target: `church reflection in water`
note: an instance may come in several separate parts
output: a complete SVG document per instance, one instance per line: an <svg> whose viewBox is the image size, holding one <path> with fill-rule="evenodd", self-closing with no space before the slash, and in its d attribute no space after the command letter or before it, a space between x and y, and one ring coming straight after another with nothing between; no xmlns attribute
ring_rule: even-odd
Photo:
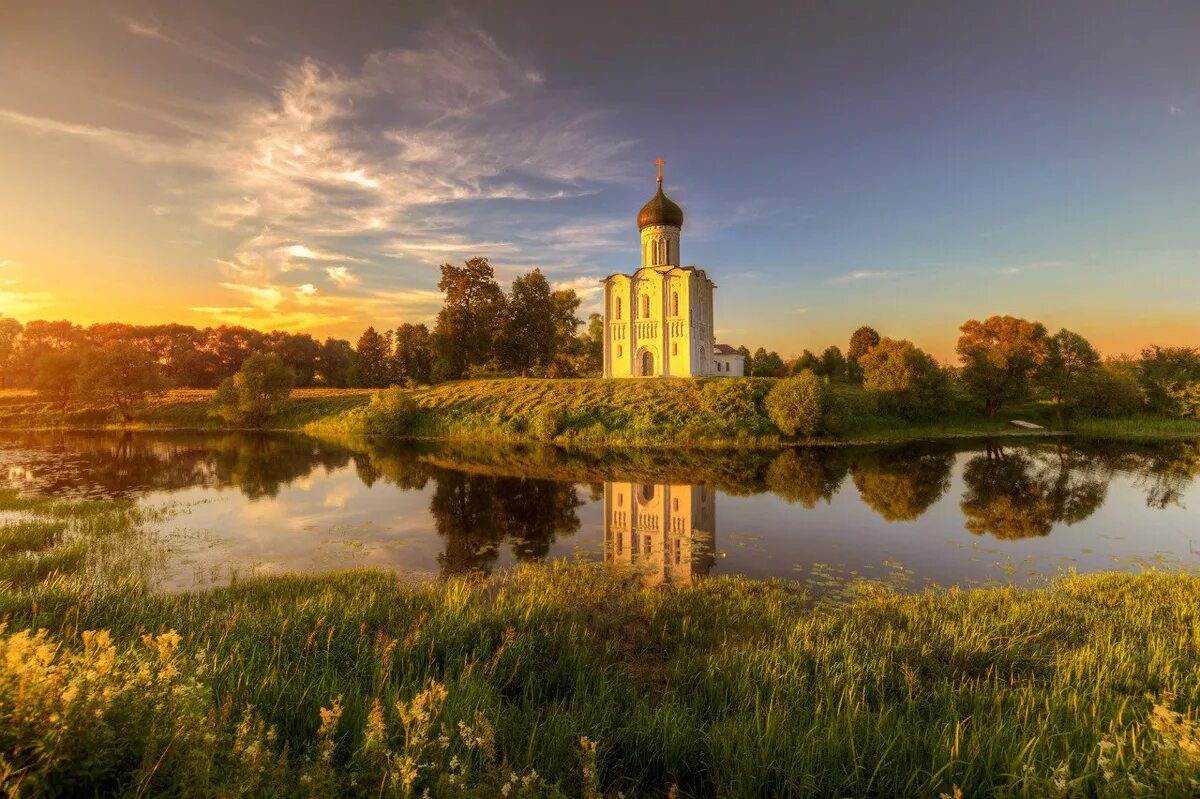
<svg viewBox="0 0 1200 799"><path fill-rule="evenodd" d="M716 518L716 492L702 485L605 482L604 494L605 561L634 567L641 573L643 582L648 585L667 583L688 584L694 577L706 575L714 563Z"/></svg>

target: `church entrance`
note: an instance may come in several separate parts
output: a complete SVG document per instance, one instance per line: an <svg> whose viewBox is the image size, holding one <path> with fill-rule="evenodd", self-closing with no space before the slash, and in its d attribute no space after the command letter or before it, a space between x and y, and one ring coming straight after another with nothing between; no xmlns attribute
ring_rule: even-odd
<svg viewBox="0 0 1200 799"><path fill-rule="evenodd" d="M654 369L654 360L652 352L645 350L641 356L641 376L652 376L655 374Z"/></svg>

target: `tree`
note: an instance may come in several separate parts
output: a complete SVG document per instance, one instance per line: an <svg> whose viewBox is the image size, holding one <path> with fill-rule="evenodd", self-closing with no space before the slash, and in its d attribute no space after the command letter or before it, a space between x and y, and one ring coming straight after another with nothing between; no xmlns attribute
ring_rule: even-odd
<svg viewBox="0 0 1200 799"><path fill-rule="evenodd" d="M290 394L295 382L295 373L276 355L254 354L245 359L241 369L234 375L222 381L214 397L215 412L229 422L254 427L260 427L277 412L279 406Z"/></svg>
<svg viewBox="0 0 1200 799"><path fill-rule="evenodd" d="M846 356L847 360L856 361L860 359L872 348L880 343L881 339L880 334L870 326L863 326L854 331L850 339Z"/></svg>
<svg viewBox="0 0 1200 799"><path fill-rule="evenodd" d="M42 354L35 363L32 384L40 396L64 409L78 395L80 370L82 361L80 349L51 350Z"/></svg>
<svg viewBox="0 0 1200 799"><path fill-rule="evenodd" d="M988 416L994 416L1004 403L1024 398L1028 394L1029 380L1045 358L1048 345L1045 327L1040 323L1009 316L993 316L983 321L969 320L960 329L962 333L957 344L957 352L963 364L961 375L963 383L971 394L981 401Z"/></svg>
<svg viewBox="0 0 1200 799"><path fill-rule="evenodd" d="M823 368L820 360L814 353L806 348L793 366L792 373L797 374L807 370L819 375L823 374Z"/></svg>
<svg viewBox="0 0 1200 799"><path fill-rule="evenodd" d="M582 376L599 376L603 369L604 325L603 317L598 313L590 313L586 332L577 337L580 344L577 362L576 371Z"/></svg>
<svg viewBox="0 0 1200 799"><path fill-rule="evenodd" d="M7 387L9 371L23 327L18 320L8 317L0 317L0 388Z"/></svg>
<svg viewBox="0 0 1200 799"><path fill-rule="evenodd" d="M921 448L914 451L886 451L861 457L853 468L853 480L864 503L875 511L886 521L914 521L943 496L950 485L954 456L952 452L930 451Z"/></svg>
<svg viewBox="0 0 1200 799"><path fill-rule="evenodd" d="M1034 379L1051 397L1060 416L1064 402L1074 406L1087 390L1092 378L1101 368L1100 356L1088 341L1079 334L1063 329L1047 339L1046 356L1035 372Z"/></svg>
<svg viewBox="0 0 1200 799"><path fill-rule="evenodd" d="M801 435L810 437L820 433L837 432L838 425L831 419L834 401L828 387L811 370L780 380L768 393L764 401L764 407L769 418L785 436Z"/></svg>
<svg viewBox="0 0 1200 799"><path fill-rule="evenodd" d="M432 336L424 324L415 325L406 323L399 326L394 333L395 347L392 372L395 378L413 384L426 384L430 382L432 374L433 356Z"/></svg>
<svg viewBox="0 0 1200 799"><path fill-rule="evenodd" d="M377 388L387 387L392 381L392 362L393 345L389 334L381 334L372 327L367 328L358 340L348 373L348 383L354 387Z"/></svg>
<svg viewBox="0 0 1200 799"><path fill-rule="evenodd" d="M831 345L822 353L821 360L822 372L832 380L839 380L844 378L846 370L846 361L839 348L835 345Z"/></svg>
<svg viewBox="0 0 1200 799"><path fill-rule="evenodd" d="M1140 363L1142 384L1146 392L1148 404L1152 410L1172 416L1200 419L1200 350L1186 347L1165 347L1153 346L1142 350Z"/></svg>
<svg viewBox="0 0 1200 799"><path fill-rule="evenodd" d="M170 385L160 366L147 352L127 340L114 339L87 359L87 364L81 377L80 388L82 394L109 405L117 411L125 422L133 421L134 412L145 404L149 397L163 395Z"/></svg>
<svg viewBox="0 0 1200 799"><path fill-rule="evenodd" d="M555 304L549 284L539 270L535 270L514 279L503 311L495 344L495 353L502 367L519 371L525 376L531 370L549 365L555 354L558 333Z"/></svg>
<svg viewBox="0 0 1200 799"><path fill-rule="evenodd" d="M749 364L751 376L760 377L782 376L786 371L785 365L778 353L773 351L769 353L761 346L755 352Z"/></svg>
<svg viewBox="0 0 1200 799"><path fill-rule="evenodd" d="M933 358L908 341L883 338L860 359L864 388L875 401L880 410L907 419L933 418L949 409L951 401L949 379Z"/></svg>
<svg viewBox="0 0 1200 799"><path fill-rule="evenodd" d="M437 287L446 295L443 306L437 317L433 333L434 345L437 360L435 370L440 378L453 379L467 376L470 367L487 363L493 355L493 342L504 309L505 297L494 277L493 271L486 258L478 257L467 261L461 269L445 263L441 268L441 279Z"/></svg>
<svg viewBox="0 0 1200 799"><path fill-rule="evenodd" d="M349 342L344 340L328 337L322 344L318 355L316 368L318 378L322 384L332 387L345 387L348 383L348 374L353 361L354 351Z"/></svg>
<svg viewBox="0 0 1200 799"><path fill-rule="evenodd" d="M206 347L218 357L218 375L232 375L240 369L245 359L255 352L261 352L267 349L267 335L259 331L240 326L221 326L210 331Z"/></svg>
<svg viewBox="0 0 1200 799"><path fill-rule="evenodd" d="M1127 416L1137 413L1144 408L1146 400L1145 394L1139 381L1136 367L1131 369L1117 362L1109 362L1086 376L1076 406L1080 412L1095 417L1110 418Z"/></svg>
<svg viewBox="0 0 1200 799"><path fill-rule="evenodd" d="M281 331L274 331L268 335L267 351L277 355L296 375L296 386L312 386L317 369L321 346L310 334L293 334Z"/></svg>

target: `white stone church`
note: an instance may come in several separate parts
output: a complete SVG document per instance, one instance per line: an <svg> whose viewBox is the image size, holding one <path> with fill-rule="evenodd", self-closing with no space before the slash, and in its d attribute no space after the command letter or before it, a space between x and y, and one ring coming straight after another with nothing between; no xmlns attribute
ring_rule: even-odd
<svg viewBox="0 0 1200 799"><path fill-rule="evenodd" d="M637 219L641 240L641 267L632 274L614 274L603 280L605 333L604 350L604 376L613 378L722 375L741 376L744 370L744 357L731 347L714 342L714 284L702 269L680 265L680 236L684 218L682 209L663 193L662 160L658 160L657 193L641 208Z"/></svg>

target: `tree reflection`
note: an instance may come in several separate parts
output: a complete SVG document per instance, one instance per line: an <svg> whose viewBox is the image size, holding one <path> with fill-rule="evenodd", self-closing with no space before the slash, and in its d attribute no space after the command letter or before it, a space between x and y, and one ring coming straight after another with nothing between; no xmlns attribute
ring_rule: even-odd
<svg viewBox="0 0 1200 799"><path fill-rule="evenodd" d="M582 504L573 484L519 477L495 477L438 469L434 476L436 484L430 508L437 532L446 539L444 551L438 557L444 575L472 571L488 572L498 555L500 545L509 538L514 556L521 560L543 559L558 536L575 532L580 525L576 510Z"/></svg>
<svg viewBox="0 0 1200 799"><path fill-rule="evenodd" d="M768 468L766 474L766 483L770 490L790 502L798 502L811 509L821 500L829 502L840 487L849 469L845 456L839 450L788 449L775 458Z"/></svg>
<svg viewBox="0 0 1200 799"><path fill-rule="evenodd" d="M858 461L853 468L853 480L863 502L888 522L915 520L941 498L950 485L950 476L954 457L951 451L922 451L918 449L903 449L869 454Z"/></svg>
<svg viewBox="0 0 1200 799"><path fill-rule="evenodd" d="M989 444L984 454L976 456L967 463L963 475L966 487L960 506L966 518L965 529L977 535L989 534L1008 540L1049 535L1056 523L1074 524L1091 516L1105 501L1108 478L1097 474L1090 459L1079 453L1060 448L1055 456L1047 457L1020 451L1005 452L1003 448Z"/></svg>

